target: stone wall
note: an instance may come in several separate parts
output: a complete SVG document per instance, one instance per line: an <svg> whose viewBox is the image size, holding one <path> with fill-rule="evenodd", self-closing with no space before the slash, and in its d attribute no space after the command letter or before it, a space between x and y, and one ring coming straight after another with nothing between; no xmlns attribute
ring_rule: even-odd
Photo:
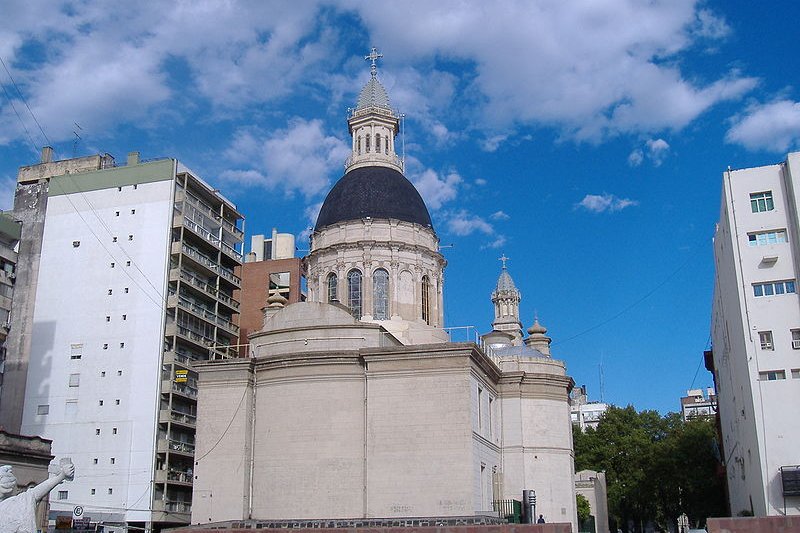
<svg viewBox="0 0 800 533"><path fill-rule="evenodd" d="M769 517L715 518L709 518L707 521L707 529L709 533L787 533L800 531L800 516L771 516Z"/></svg>

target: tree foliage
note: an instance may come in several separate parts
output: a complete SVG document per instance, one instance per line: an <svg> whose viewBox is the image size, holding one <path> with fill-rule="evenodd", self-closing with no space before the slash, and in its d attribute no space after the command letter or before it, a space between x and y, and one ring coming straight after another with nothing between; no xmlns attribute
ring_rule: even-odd
<svg viewBox="0 0 800 533"><path fill-rule="evenodd" d="M588 429L583 433L578 429L574 429L575 471L589 469L605 472L608 488L609 513L616 526L627 532L631 523L637 531L650 521L664 528L673 523L682 512L686 512L693 524L703 524L708 516L726 515L723 481L717 474L718 461L714 423L708 420L697 419L684 423L679 414L671 413L663 417L654 411L637 412L632 406L623 408L611 407L602 417L596 430Z"/></svg>
<svg viewBox="0 0 800 533"><path fill-rule="evenodd" d="M577 516L578 514L579 523L582 523L589 519L591 514L591 510L589 502L582 494L577 494L576 496Z"/></svg>

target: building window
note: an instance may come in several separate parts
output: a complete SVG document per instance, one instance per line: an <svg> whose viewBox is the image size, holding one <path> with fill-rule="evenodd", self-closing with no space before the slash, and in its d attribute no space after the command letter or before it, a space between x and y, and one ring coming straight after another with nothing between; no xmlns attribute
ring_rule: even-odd
<svg viewBox="0 0 800 533"><path fill-rule="evenodd" d="M99 406L103 406L104 404L104 400L100 399L102 400L99 400Z"/></svg>
<svg viewBox="0 0 800 533"><path fill-rule="evenodd" d="M127 261L126 262L126 266L131 266L131 261L129 260Z"/></svg>
<svg viewBox="0 0 800 533"><path fill-rule="evenodd" d="M384 269L377 269L373 274L373 317L377 320L387 320L389 317L389 273Z"/></svg>
<svg viewBox="0 0 800 533"><path fill-rule="evenodd" d="M376 153L380 153L381 149L381 136L380 134L376 134L375 145Z"/></svg>
<svg viewBox="0 0 800 533"><path fill-rule="evenodd" d="M125 347L125 343L124 342L120 342L120 348L124 348Z"/></svg>
<svg viewBox="0 0 800 533"><path fill-rule="evenodd" d="M750 196L751 209L753 213L764 212L774 210L774 204L771 190L763 192L753 193Z"/></svg>
<svg viewBox="0 0 800 533"><path fill-rule="evenodd" d="M78 247L80 246L80 241L78 240L72 242L73 247L77 248Z"/></svg>
<svg viewBox="0 0 800 533"><path fill-rule="evenodd" d="M104 343L102 348L104 349L102 350L107 350L108 348L108 343Z"/></svg>
<svg viewBox="0 0 800 533"><path fill-rule="evenodd" d="M98 437L101 433L101 429L100 428L96 428L96 433L95 433Z"/></svg>
<svg viewBox="0 0 800 533"><path fill-rule="evenodd" d="M101 371L101 372L100 376L103 377L107 376L106 375L106 372L105 371Z"/></svg>
<svg viewBox="0 0 800 533"><path fill-rule="evenodd" d="M133 234L129 234L128 239L130 241L134 240L133 239Z"/></svg>
<svg viewBox="0 0 800 533"><path fill-rule="evenodd" d="M112 237L112 242L117 242L118 238L115 236Z"/></svg>
<svg viewBox="0 0 800 533"><path fill-rule="evenodd" d="M429 279L426 274L422 279L422 292L421 296L422 310L422 318L428 325L431 321L430 312L430 283Z"/></svg>
<svg viewBox="0 0 800 533"><path fill-rule="evenodd" d="M115 268L115 263L113 262L110 263L110 268Z"/></svg>
<svg viewBox="0 0 800 533"><path fill-rule="evenodd" d="M770 351L774 350L773 336L771 331L759 331L759 337L760 345L762 350L770 350Z"/></svg>
<svg viewBox="0 0 800 533"><path fill-rule="evenodd" d="M123 321L127 320L127 315L125 314L122 315L122 319Z"/></svg>
<svg viewBox="0 0 800 533"><path fill-rule="evenodd" d="M96 489L94 488L93 487L90 491L91 495L95 495L96 493Z"/></svg>
<svg viewBox="0 0 800 533"><path fill-rule="evenodd" d="M108 493L109 495L113 494L113 490L112 488L108 488Z"/></svg>
<svg viewBox="0 0 800 533"><path fill-rule="evenodd" d="M787 235L786 230L781 230L750 233L748 235L748 242L749 246L762 246L783 243L787 243Z"/></svg>
<svg viewBox="0 0 800 533"><path fill-rule="evenodd" d="M759 373L759 380L763 381L786 380L786 375L784 370L776 370L774 371L764 371Z"/></svg>
<svg viewBox="0 0 800 533"><path fill-rule="evenodd" d="M107 294L110 295L114 294L113 293L113 289L108 289L108 290Z"/></svg>
<svg viewBox="0 0 800 533"><path fill-rule="evenodd" d="M115 427L113 428L112 429L112 434L116 434L115 435L118 433L118 429Z"/></svg>
<svg viewBox="0 0 800 533"><path fill-rule="evenodd" d="M98 458L93 458L93 464L96 464L94 465L98 464Z"/></svg>
<svg viewBox="0 0 800 533"><path fill-rule="evenodd" d="M800 350L800 329L793 329L791 330L792 340L792 348L796 350Z"/></svg>
<svg viewBox="0 0 800 533"><path fill-rule="evenodd" d="M106 316L106 322L110 322L111 318L110 316Z"/></svg>
<svg viewBox="0 0 800 533"><path fill-rule="evenodd" d="M116 399L115 402L116 405L120 405L120 399Z"/></svg>
<svg viewBox="0 0 800 533"><path fill-rule="evenodd" d="M336 274L330 273L327 278L327 302L338 302L338 279Z"/></svg>
<svg viewBox="0 0 800 533"><path fill-rule="evenodd" d="M115 464L115 459L116 458L112 457L110 459L110 464Z"/></svg>
<svg viewBox="0 0 800 533"><path fill-rule="evenodd" d="M70 348L70 359L75 360L79 360L82 356L82 352L83 344L81 343L71 343Z"/></svg>
<svg viewBox="0 0 800 533"><path fill-rule="evenodd" d="M361 136L359 136L357 140L357 154L360 155L361 153Z"/></svg>
<svg viewBox="0 0 800 533"><path fill-rule="evenodd" d="M78 373L74 373L69 375L69 387L79 387L80 385L80 374Z"/></svg>
<svg viewBox="0 0 800 533"><path fill-rule="evenodd" d="M49 414L49 404L42 404L37 406L37 415L45 415Z"/></svg>
<svg viewBox="0 0 800 533"><path fill-rule="evenodd" d="M796 289L794 280L789 280L785 281L782 281L753 284L754 296L757 297L796 293Z"/></svg>
<svg viewBox="0 0 800 533"><path fill-rule="evenodd" d="M125 286L124 291L126 294L129 293L129 289L130 288L126 287Z"/></svg>
<svg viewBox="0 0 800 533"><path fill-rule="evenodd" d="M365 139L365 148L367 153L369 153L371 148L370 137L371 137L370 134L366 134Z"/></svg>
<svg viewBox="0 0 800 533"><path fill-rule="evenodd" d="M59 490L58 493L58 500L67 500L68 498L68 491L66 490Z"/></svg>
<svg viewBox="0 0 800 533"><path fill-rule="evenodd" d="M120 215L120 211L115 211L115 216L119 217Z"/></svg>
<svg viewBox="0 0 800 533"><path fill-rule="evenodd" d="M137 212L136 211L135 209L131 209L131 215L133 215Z"/></svg>
<svg viewBox="0 0 800 533"><path fill-rule="evenodd" d="M479 430L483 428L483 389L479 386L477 389L477 404L478 410L477 408L478 426Z"/></svg>
<svg viewBox="0 0 800 533"><path fill-rule="evenodd" d="M356 319L360 319L362 315L362 274L358 269L353 269L347 274L348 288L348 307L351 313Z"/></svg>

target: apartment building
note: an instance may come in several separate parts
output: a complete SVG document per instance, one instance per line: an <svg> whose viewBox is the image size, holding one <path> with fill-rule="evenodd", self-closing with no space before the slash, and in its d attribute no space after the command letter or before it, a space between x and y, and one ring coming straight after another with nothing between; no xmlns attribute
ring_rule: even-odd
<svg viewBox="0 0 800 533"><path fill-rule="evenodd" d="M41 163L19 169L14 215L23 220L19 264L25 278L18 277L13 307L15 356L0 406L0 416L10 430L51 439L54 457L71 457L78 473L74 481L51 494L51 519L80 505L91 522L153 528L188 522L191 510L197 389L193 361L236 357L239 305L233 294L241 284L234 271L241 266L242 216L231 202L176 159L140 160L137 152L129 154L127 164L118 166L109 155L52 162L52 152L46 149Z"/></svg>
<svg viewBox="0 0 800 533"><path fill-rule="evenodd" d="M713 370L716 389L731 511L732 515L752 513L758 516L800 514L800 420L793 414L800 403L800 305L797 282L800 265L800 153L790 153L784 162L763 167L726 171L723 175L721 210L714 241L716 273L712 316Z"/></svg>
<svg viewBox="0 0 800 533"><path fill-rule="evenodd" d="M11 324L11 306L14 284L16 276L17 248L20 236L20 225L9 215L5 213L0 213L0 392L2 388L6 349L6 340Z"/></svg>

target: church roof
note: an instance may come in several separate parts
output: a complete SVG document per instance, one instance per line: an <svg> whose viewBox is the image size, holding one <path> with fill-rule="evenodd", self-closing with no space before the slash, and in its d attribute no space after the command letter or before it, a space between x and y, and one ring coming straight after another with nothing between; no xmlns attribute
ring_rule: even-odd
<svg viewBox="0 0 800 533"><path fill-rule="evenodd" d="M329 192L321 208L315 227L316 231L335 223L366 218L383 219L396 219L432 228L430 216L424 202L412 183L396 170L388 167L378 166L353 168L343 176Z"/></svg>
<svg viewBox="0 0 800 533"><path fill-rule="evenodd" d="M517 290L513 281L505 266L504 266L498 279L496 287L496 292L507 291L515 291Z"/></svg>
<svg viewBox="0 0 800 533"><path fill-rule="evenodd" d="M360 110L370 107L377 107L391 110L389 99L386 90L374 74L373 74L370 79L364 87L359 95L357 103L356 110Z"/></svg>

